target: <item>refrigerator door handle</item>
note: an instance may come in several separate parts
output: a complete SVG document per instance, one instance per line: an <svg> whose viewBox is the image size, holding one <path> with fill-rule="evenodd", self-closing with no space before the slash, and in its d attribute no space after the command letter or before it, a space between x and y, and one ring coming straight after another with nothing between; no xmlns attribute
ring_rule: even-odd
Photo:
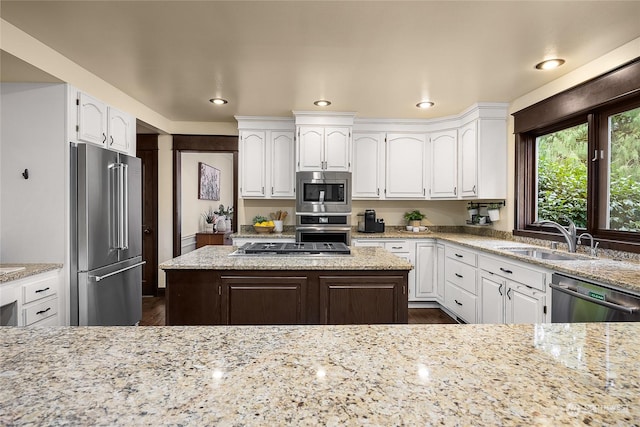
<svg viewBox="0 0 640 427"><path fill-rule="evenodd" d="M129 225L128 221L129 215L128 192L128 164L122 164L123 168L122 172L121 187L121 240L121 247L118 249L128 249L129 245Z"/></svg>
<svg viewBox="0 0 640 427"><path fill-rule="evenodd" d="M145 264L146 262L147 261L143 261L132 265L118 270L101 276L93 275L89 275L88 278L91 279L95 279L96 283L102 280L112 276L123 272L140 266Z"/></svg>

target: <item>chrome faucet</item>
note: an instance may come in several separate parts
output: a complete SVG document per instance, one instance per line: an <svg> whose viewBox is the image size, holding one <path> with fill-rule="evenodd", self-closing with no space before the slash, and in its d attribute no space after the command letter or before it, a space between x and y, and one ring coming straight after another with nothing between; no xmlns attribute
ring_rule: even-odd
<svg viewBox="0 0 640 427"><path fill-rule="evenodd" d="M597 257L597 248L599 244L599 242L595 242L595 246L594 243L594 239L592 235L588 233L583 233L577 237L577 244L581 244L581 240L583 237L587 238L587 236L590 240L590 255L594 257Z"/></svg>
<svg viewBox="0 0 640 427"><path fill-rule="evenodd" d="M568 229L556 222L548 220L540 220L533 225L548 225L552 226L561 232L567 243L569 252L574 253L576 252L576 243L577 239L576 234L576 227L574 223L571 219L567 218L565 219L569 222Z"/></svg>

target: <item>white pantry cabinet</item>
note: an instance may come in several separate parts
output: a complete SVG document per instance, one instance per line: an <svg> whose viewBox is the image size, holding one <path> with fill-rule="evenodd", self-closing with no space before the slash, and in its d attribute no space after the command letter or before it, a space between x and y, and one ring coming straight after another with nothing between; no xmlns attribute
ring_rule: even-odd
<svg viewBox="0 0 640 427"><path fill-rule="evenodd" d="M132 116L113 107L109 106L105 103L83 92L78 92L76 102L78 107L76 132L78 142L83 142L90 143L129 154L135 138L136 127L135 120Z"/></svg>
<svg viewBox="0 0 640 427"><path fill-rule="evenodd" d="M385 133L379 132L358 133L354 132L353 137L352 198L357 199L379 199L383 198L385 179L384 181L385 161Z"/></svg>
<svg viewBox="0 0 640 427"><path fill-rule="evenodd" d="M248 117L235 117L238 121L239 135L240 140L239 149L240 164L239 169L240 193L242 198L270 198L291 199L295 197L294 133L292 120L282 120Z"/></svg>
<svg viewBox="0 0 640 427"><path fill-rule="evenodd" d="M425 199L427 190L426 179L426 135L421 133L412 134L408 133L388 133L386 137L386 173L385 198L394 199Z"/></svg>

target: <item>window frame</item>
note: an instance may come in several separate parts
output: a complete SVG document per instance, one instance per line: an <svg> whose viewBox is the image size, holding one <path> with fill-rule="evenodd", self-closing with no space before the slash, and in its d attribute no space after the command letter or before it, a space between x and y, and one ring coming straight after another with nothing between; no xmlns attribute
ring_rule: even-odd
<svg viewBox="0 0 640 427"><path fill-rule="evenodd" d="M536 137L558 131L586 122L588 127L588 152L592 154L596 150L608 150L607 116L640 106L640 58L618 68L517 112L513 114L514 118L515 148L515 221L513 234L519 236L564 241L556 230L550 227L534 226L537 198L537 168ZM640 232L617 231L599 228L599 215L598 198L599 192L606 191L605 186L601 186L599 178L603 172L600 162L588 161L587 216L587 228L579 230L591 233L599 241L602 248L636 252L640 252Z"/></svg>

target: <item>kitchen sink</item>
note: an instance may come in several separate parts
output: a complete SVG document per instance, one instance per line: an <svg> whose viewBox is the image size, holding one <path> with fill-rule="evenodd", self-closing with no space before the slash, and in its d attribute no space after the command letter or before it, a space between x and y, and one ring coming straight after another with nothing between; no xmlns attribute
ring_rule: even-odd
<svg viewBox="0 0 640 427"><path fill-rule="evenodd" d="M571 253L560 253L556 251L548 250L541 248L536 248L518 247L516 248L500 248L500 249L517 255L521 255L544 260L557 261L561 261L582 260L589 259L584 256Z"/></svg>

